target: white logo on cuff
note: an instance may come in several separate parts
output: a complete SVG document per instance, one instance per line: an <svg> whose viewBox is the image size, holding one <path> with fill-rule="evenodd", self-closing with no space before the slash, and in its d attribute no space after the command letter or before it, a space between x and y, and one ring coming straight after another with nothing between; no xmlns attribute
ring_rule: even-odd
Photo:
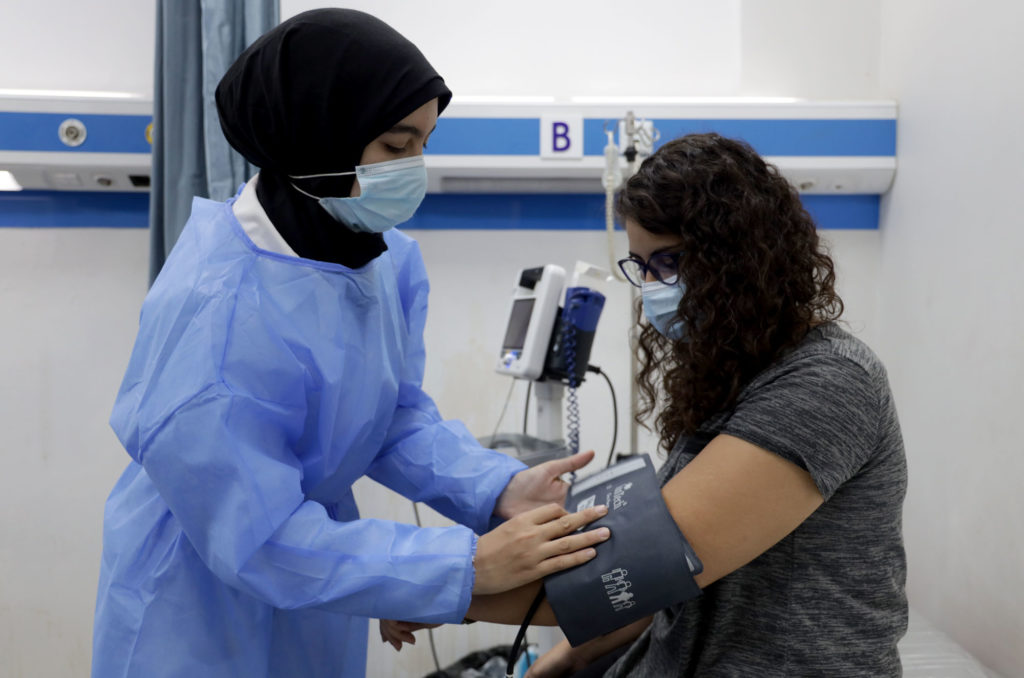
<svg viewBox="0 0 1024 678"><path fill-rule="evenodd" d="M628 503L625 499L626 492L632 487L632 483L630 482L616 486L613 490L612 497L612 508L616 510L627 505Z"/></svg>
<svg viewBox="0 0 1024 678"><path fill-rule="evenodd" d="M602 580L605 592L615 612L619 612L635 606L634 594L628 591L633 584L627 579L628 571L623 568L616 568L602 575Z"/></svg>

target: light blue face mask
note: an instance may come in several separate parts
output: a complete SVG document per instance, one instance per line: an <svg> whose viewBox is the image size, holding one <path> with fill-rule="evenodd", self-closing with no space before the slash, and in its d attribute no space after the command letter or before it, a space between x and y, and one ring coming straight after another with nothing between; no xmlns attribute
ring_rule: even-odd
<svg viewBox="0 0 1024 678"><path fill-rule="evenodd" d="M316 200L332 217L358 231L377 233L382 233L410 219L424 198L427 187L427 176L423 156L419 155L385 162L357 166L354 171L348 172L295 176L290 179L304 179L339 176L355 175L360 187L360 195L356 197L317 197L292 184L296 190Z"/></svg>
<svg viewBox="0 0 1024 678"><path fill-rule="evenodd" d="M650 323L657 331L668 339L675 340L681 339L685 331L685 326L682 320L678 316L678 306L685 292L685 285L680 281L670 284L666 284L659 281L643 282L642 289L642 301L644 313Z"/></svg>

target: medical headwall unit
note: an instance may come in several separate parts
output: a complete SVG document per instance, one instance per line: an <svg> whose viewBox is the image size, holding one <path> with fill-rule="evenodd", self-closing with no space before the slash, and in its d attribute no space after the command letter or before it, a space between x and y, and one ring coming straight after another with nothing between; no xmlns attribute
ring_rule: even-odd
<svg viewBox="0 0 1024 678"><path fill-rule="evenodd" d="M823 101L720 99L666 100L623 97L615 102L555 103L480 103L455 100L440 119L427 151L430 196L408 228L441 228L431 216L432 198L445 215L452 213L444 195L477 195L465 204L502 202L501 196L556 194L566 197L565 208L603 193L604 150L610 133L618 138L616 123L631 113L659 132L654 146L687 133L712 131L746 140L781 171L805 197L810 210L836 199L835 205L868 207L857 223L823 227L877 228L877 197L890 188L896 169L896 103L892 101ZM0 94L0 171L7 171L24 190L136 193L149 190L152 102L140 99L92 97L40 97ZM464 228L487 227L485 218L477 227L464 222L447 227Z"/></svg>

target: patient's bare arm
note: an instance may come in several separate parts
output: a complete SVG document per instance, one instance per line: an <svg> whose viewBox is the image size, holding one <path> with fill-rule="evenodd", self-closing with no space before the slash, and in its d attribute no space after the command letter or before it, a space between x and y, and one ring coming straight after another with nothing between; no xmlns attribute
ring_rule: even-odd
<svg viewBox="0 0 1024 678"><path fill-rule="evenodd" d="M543 582L537 581L518 588L492 595L474 595L467 614L468 619L515 625L520 625ZM555 626L557 622L550 606L545 599L541 604L531 623L535 625Z"/></svg>

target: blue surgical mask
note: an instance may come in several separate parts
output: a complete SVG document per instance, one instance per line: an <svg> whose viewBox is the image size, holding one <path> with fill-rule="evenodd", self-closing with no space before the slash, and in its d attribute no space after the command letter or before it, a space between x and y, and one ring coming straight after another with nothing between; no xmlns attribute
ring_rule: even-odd
<svg viewBox="0 0 1024 678"><path fill-rule="evenodd" d="M299 192L318 200L320 204L332 217L358 231L377 233L382 233L410 219L424 198L427 187L427 177L423 156L419 155L385 162L357 166L353 172L332 173L289 177L293 179L304 179L337 176L355 175L360 187L360 195L355 197L317 197L292 184Z"/></svg>
<svg viewBox="0 0 1024 678"><path fill-rule="evenodd" d="M666 284L659 281L643 282L642 289L642 301L644 313L650 323L660 333L668 339L675 340L681 339L686 329L682 319L678 317L678 306L685 292L685 287L681 280L671 284Z"/></svg>

